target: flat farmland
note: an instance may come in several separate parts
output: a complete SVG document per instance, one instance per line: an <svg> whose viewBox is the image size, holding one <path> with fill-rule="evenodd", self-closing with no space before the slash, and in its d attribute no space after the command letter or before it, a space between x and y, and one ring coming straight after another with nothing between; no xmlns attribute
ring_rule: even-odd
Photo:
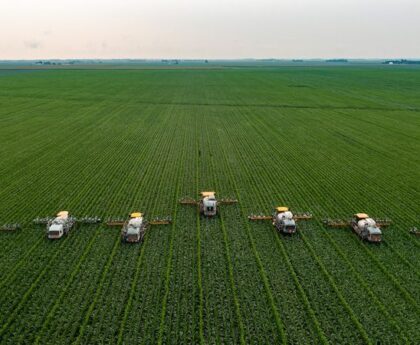
<svg viewBox="0 0 420 345"><path fill-rule="evenodd" d="M269 67L204 69L14 70L0 71L0 223L21 222L23 229L15 232L0 232L0 344L321 344L420 344L420 239L407 231L420 223L420 69L416 67L388 66L313 67ZM151 227L142 244L121 244L119 228L87 225L80 226L58 241L48 241L44 228L31 225L32 218L53 215L62 208L77 216L123 217L132 211L145 211L148 218L171 215L172 225ZM376 245L361 241L350 229L327 229L322 222L323 217L348 218L357 211L379 218L390 217L394 223L383 231L383 243ZM298 233L291 237L278 234L269 222L249 223L247 215L259 213L271 214L274 206L285 206L295 211L312 212L313 220L299 223ZM236 198L239 204L221 206L218 218L201 218L194 207L181 206L177 201L184 196L197 197L202 190L215 190L218 196Z"/></svg>

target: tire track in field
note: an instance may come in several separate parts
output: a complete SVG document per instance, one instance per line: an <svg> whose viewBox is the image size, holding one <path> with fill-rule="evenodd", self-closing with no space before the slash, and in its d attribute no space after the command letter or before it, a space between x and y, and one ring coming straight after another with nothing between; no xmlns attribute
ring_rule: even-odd
<svg viewBox="0 0 420 345"><path fill-rule="evenodd" d="M360 285L364 288L371 299L372 299L379 309L386 317L390 323L394 328L397 334L401 335L405 343L409 344L410 342L405 333L400 327L396 321L393 317L388 311L383 303L382 303L374 292L365 281L358 271L355 268L353 264L349 260L344 253L338 246L326 230L324 233L335 250L346 264L349 266L350 270L354 275ZM317 224L321 229L323 226L322 222L316 221Z"/></svg>
<svg viewBox="0 0 420 345"><path fill-rule="evenodd" d="M123 341L123 336L125 325L127 321L130 310L132 308L135 289L136 289L140 274L140 269L142 265L143 261L144 254L146 246L149 241L146 235L141 245L140 254L136 266L134 277L131 284L130 289L129 295L127 301L125 302L125 306L123 316L119 328L117 340L117 345L121 344Z"/></svg>
<svg viewBox="0 0 420 345"><path fill-rule="evenodd" d="M125 325L127 321L129 312L132 307L135 289L136 289L138 281L140 274L140 269L142 265L145 249L148 242L148 236L145 237L142 244L140 250L140 255L136 264L135 273L130 287L130 291L128 297L126 301L123 316L119 328L116 345L120 345L123 341L124 331Z"/></svg>
<svg viewBox="0 0 420 345"><path fill-rule="evenodd" d="M237 290L234 277L232 261L229 247L228 238L225 225L222 214L219 208L219 216L221 228L222 229L224 246L226 259L226 264L228 272L229 278L235 309L239 330L239 340L241 344L246 344L244 327L242 319L241 307L239 302ZM212 176L216 190L220 190L220 182L216 173L214 161L213 156L214 154L211 148L213 147L210 142L209 135L209 130L207 127L205 133L209 150L210 158L209 157L210 165L210 169L212 172Z"/></svg>
<svg viewBox="0 0 420 345"><path fill-rule="evenodd" d="M19 302L17 304L13 311L5 321L0 329L0 338L1 340L5 332L11 323L18 314L21 308L22 308L26 301L30 296L32 292L37 286L40 281L50 268L49 264L44 266L44 267L38 275L36 279L32 283L30 287L26 291ZM60 252L59 248L63 246L66 242L69 237L68 236L63 240L61 241L60 246L56 249L55 253L51 256L50 261L54 261L58 256Z"/></svg>
<svg viewBox="0 0 420 345"><path fill-rule="evenodd" d="M115 242L110 255L102 271L98 286L96 289L95 293L83 320L79 327L79 329L77 332L78 336L74 342L74 344L80 344L80 341L90 317L97 302L99 294L102 291L105 280L115 256L119 247L119 233Z"/></svg>
<svg viewBox="0 0 420 345"><path fill-rule="evenodd" d="M404 218L409 219L414 223L413 213L416 214L415 204L410 203L402 209L396 203L393 197L389 196L388 193L380 193L382 187L376 180L375 178L371 178L367 184L365 180L366 175L363 169L358 166L354 166L352 170L357 171L358 175L353 177L358 179L360 183L364 183L365 189L371 189L369 195L381 195L382 205L382 209L388 209L390 205L394 205L393 209L399 209L398 219ZM419 248L420 244L405 231L400 234L415 247ZM357 155L351 150L346 150L343 147L340 152L347 157L353 157L357 160ZM340 133L344 125L348 126L347 122L341 127L335 123L329 123L329 126L335 128L335 132ZM392 180L392 185L399 184L399 191L407 186L398 182L402 179ZM395 158L400 156L400 150L395 152L393 158L388 160L389 164L394 164ZM341 187L340 180L331 176L327 176L330 180L334 180L337 185ZM353 132L357 138L357 127L355 127ZM372 170L376 168L376 165L372 165ZM339 150L339 146L335 149ZM414 194L411 198L415 198ZM409 212L410 208L412 212ZM412 192L406 191L410 193ZM360 195L358 195L359 199Z"/></svg>
<svg viewBox="0 0 420 345"><path fill-rule="evenodd" d="M179 205L178 200L180 196L180 181L185 173L184 169L178 168L176 176L176 190L174 196L174 200L175 206L172 218L173 220L170 239L169 250L166 272L165 277L165 290L163 299L161 303L162 306L161 311L161 321L159 327L159 331L157 344L161 345L163 342L163 336L165 324L166 316L167 303L169 294L170 285L170 274L172 269L173 251L174 236L176 225L176 219ZM182 163L185 159L186 145L186 131L184 131L183 143L182 154L180 160Z"/></svg>
<svg viewBox="0 0 420 345"><path fill-rule="evenodd" d="M230 280L226 254L220 245L224 243L223 233L220 229L220 220L216 217L208 218L199 214L199 210L195 209L199 218L201 232L200 236L202 259L202 274L205 278L202 283L203 293L203 320L205 323L204 334L205 342L210 343L216 343L224 341L229 342L240 342L239 326L238 321L238 309L234 299ZM205 121L200 123L200 119L197 119L197 136L199 139L199 156L200 160L199 171L203 183L201 184L202 190L213 190L215 186L214 177L214 168L212 160L213 151L208 143L208 134L209 129Z"/></svg>
<svg viewBox="0 0 420 345"><path fill-rule="evenodd" d="M132 306L137 283L141 272L140 267L142 263L144 254L146 250L146 244L149 242L148 237L150 236L145 236L145 239L142 245L140 258L137 264L134 278L131 286L130 291L124 312L123 318L120 325L118 334L117 343L118 345L122 343L123 339L123 333L125 329L125 325L127 321ZM153 178L154 183L158 186L155 188L149 187L151 188L147 190L155 190L156 194L161 188L163 180L163 176L166 172L164 168L160 169L160 175L156 176L149 176L149 178ZM171 139L168 141L160 140L159 145L156 149L156 152L166 152L165 147L166 144L168 148L172 147L172 142L175 136L176 135L167 135ZM151 211L157 208L158 200L155 195L149 194L150 201L154 197L154 201L151 205ZM153 166L157 163L150 159L148 169ZM163 160L163 168L168 164L167 160ZM147 180L144 179L140 182L146 185ZM174 134L177 128L173 128ZM145 171L145 176L148 176L146 172Z"/></svg>
<svg viewBox="0 0 420 345"><path fill-rule="evenodd" d="M122 143L120 144L125 143L125 139L130 135L130 133L126 131L124 136L119 137L119 142ZM103 163L102 166L104 169L108 167L111 167L115 165L113 161L109 161L104 167ZM103 161L103 156L99 155L94 156L94 161L91 162L94 164L95 160L99 160L102 159ZM107 187L105 183L100 184L101 191L107 190ZM112 118L116 118L119 114L119 112L115 112L112 117ZM75 175L74 176L73 180L78 180L79 178L79 174ZM51 192L49 187L44 190L49 194ZM61 175L57 175L56 179L58 182L61 178ZM96 199L100 197L99 193L95 193ZM106 176L106 180L107 178L108 180L113 176ZM95 137L94 137L90 139L93 140L91 141L95 142ZM85 185L85 189L89 187ZM74 194L74 191L70 193ZM79 195L80 193L82 191L79 191ZM91 165L86 166L87 167ZM76 192L77 194L77 189Z"/></svg>
<svg viewBox="0 0 420 345"><path fill-rule="evenodd" d="M116 252L116 248L118 248L117 244L115 244L110 257L107 263L104 268L99 285L99 288L97 288L93 299L86 313L82 323L77 332L77 337L74 343L79 345L84 334L86 326L90 318L95 307L100 294L103 290L103 286L111 264ZM147 151L144 147L138 159L142 160L146 157ZM110 208L113 209L117 203L117 199L114 199L112 203ZM153 162L149 161L149 164L145 167L147 172ZM157 125L154 135L156 135L159 129ZM134 167L132 167L130 171L134 174ZM131 156L133 152L131 151L126 155ZM150 200L151 196L149 196L147 200ZM118 243L119 241L115 242Z"/></svg>
<svg viewBox="0 0 420 345"><path fill-rule="evenodd" d="M101 190L106 190L109 186L105 184L101 185ZM125 137L123 135L120 139L121 144L123 142ZM50 196L46 194L44 199L49 200ZM95 194L96 198L94 199L97 199L101 193L99 193L99 192ZM99 154L97 157L101 157ZM85 185L85 189L87 188Z"/></svg>
<svg viewBox="0 0 420 345"><path fill-rule="evenodd" d="M38 246L45 240L44 236L40 237L28 250L22 257L13 267L9 273L1 280L0 285L0 291L3 287L3 286L7 284L9 280L14 279L17 273L17 270L25 263L27 259Z"/></svg>
<svg viewBox="0 0 420 345"><path fill-rule="evenodd" d="M35 244L38 234L34 231L29 230L23 226L22 229L17 232L5 234L0 234L0 240L3 244L1 249L0 258L1 271L0 278L0 289L6 278L2 278L11 274L15 267L20 262L22 257L27 255L27 251L31 250L31 247ZM19 247L16 246L16 243L19 243Z"/></svg>
<svg viewBox="0 0 420 345"><path fill-rule="evenodd" d="M99 286L96 290L92 301L88 308L86 308L86 311L78 329L75 331L74 335L77 339L72 342L76 344L81 342L81 337L85 334L85 330L88 323L91 317L95 307L96 307L99 296L103 291L104 282L107 277L108 272L111 265L114 259L118 248L120 248L119 244L120 242L119 238L120 236L118 231L118 238L115 243L107 262L104 266L99 282ZM136 261L137 265L139 260L137 257ZM139 252L141 257L142 248ZM112 285L112 281L110 281L109 284Z"/></svg>
<svg viewBox="0 0 420 345"><path fill-rule="evenodd" d="M326 280L333 290L343 307L346 312L350 317L352 321L358 330L359 334L362 336L365 341L369 343L369 339L365 330L359 320L355 316L354 312L351 308L338 289L333 280L331 276L319 260L316 260L319 258L312 255L319 267L320 271L324 276ZM259 190L254 190L255 195L261 195L261 189ZM265 184L262 188L267 190L267 192L273 194L273 191L268 190ZM271 175L270 176L272 185L276 184ZM249 177L254 175L247 169ZM246 165L246 163L243 163L244 168ZM232 146L235 147L234 142ZM246 147L244 145L240 147ZM312 251L311 254L315 254ZM253 186L250 187L253 188Z"/></svg>
<svg viewBox="0 0 420 345"><path fill-rule="evenodd" d="M99 231L99 227L95 231L95 233L92 237L88 242L72 271L68 279L66 280L64 288L58 297L56 298L54 303L43 322L40 330L36 337L35 336L34 344L39 344L40 340L49 324L50 324L53 316L58 307L71 284L79 271L80 271L82 263L84 262L92 247L98 235Z"/></svg>
<svg viewBox="0 0 420 345"><path fill-rule="evenodd" d="M197 274L196 219L197 213L195 208L187 207L181 207L180 204L177 214L177 225L175 229L174 242L174 250L169 293L168 299L163 343L168 343L199 344L199 330L198 326L199 314L199 293L197 287ZM195 178L196 156L197 150L195 145L196 141L194 136L195 126L192 121L191 126L182 128L187 132L186 149L184 161L177 164L184 170L180 186L180 195L185 196L196 196L195 183ZM182 111L177 113L177 120L185 123L190 121L190 117Z"/></svg>
<svg viewBox="0 0 420 345"><path fill-rule="evenodd" d="M147 247L148 240L148 236L145 236L144 242L142 243L141 252L137 263L133 282L130 288L128 302L125 303L126 307L125 307L121 323L119 328L117 342L121 344L125 326L131 306L133 302L135 287L139 278L140 274L140 268L143 262L144 251L146 251ZM141 186L145 185L146 187L148 184L148 180L152 174L148 174L149 170L155 164L151 158L145 168L143 176L144 178L140 179L141 183L139 183L133 194L135 197L140 193L141 195ZM163 145L167 143L159 138L157 145L156 152L164 152L165 150ZM150 193L145 199L149 202L151 208L149 209L153 212L154 207L152 206L151 201L155 194ZM156 136L157 138L159 128L160 127L156 126ZM138 203L134 200L129 204L136 204ZM154 182L160 180L155 176ZM151 191L154 187L149 187ZM156 198L154 203L156 206ZM162 173L162 169L159 171ZM161 177L161 181L163 180Z"/></svg>
<svg viewBox="0 0 420 345"><path fill-rule="evenodd" d="M24 297L22 297L20 301L15 303L16 306L19 306L21 304L21 300L27 295L29 290L33 290L42 277L46 272L46 269L50 266L47 264L43 264L45 265L39 265L43 268L38 268L34 275L34 280L31 284L26 290L24 294L22 291ZM60 243L55 243L56 246L52 249L54 249L52 254L50 250L49 254L51 254L44 259L46 262L51 261L58 255L59 251L59 250L63 245L63 243L67 241L68 237L67 235ZM4 285L3 284L2 289L6 289L8 288ZM3 299L3 297L7 294L1 294ZM5 315L1 315L1 317L5 318ZM1 330L0 333L0 337L2 333L2 331ZM43 237L43 238L45 242L45 237ZM16 310L16 307L12 308ZM41 258L41 263L43 263Z"/></svg>
<svg viewBox="0 0 420 345"><path fill-rule="evenodd" d="M399 285L394 276L387 270L383 264L378 261L376 257L375 258L369 250L368 252L369 256L382 267L383 272L390 278L405 297L412 303L416 304L416 303L409 293L403 287ZM339 183L337 183L337 189L341 191L344 199L351 205L351 200L349 200ZM276 151L280 155L281 153L276 146L273 145L268 142L263 135L261 135L267 143L267 144L271 146L272 150ZM254 121L259 123L262 127L266 127L257 117ZM295 173L299 174L301 179L305 178L299 170ZM366 252L367 248L363 244L359 242L359 244ZM258 126L254 125L253 126L256 132L258 132ZM267 127L267 131L271 132L271 128ZM313 179L311 184L316 185ZM316 193L320 196L320 200L322 199L317 190ZM329 178L326 175L325 178ZM299 163L296 161L297 165ZM297 185L299 185L298 183L297 181Z"/></svg>
<svg viewBox="0 0 420 345"><path fill-rule="evenodd" d="M167 292L169 295L169 282L173 258L173 246L175 226L170 226L169 243L164 243L163 246L168 246L169 252L167 255L165 275L162 279L164 283L164 294L160 303L161 306L160 313L154 313L160 317L156 317L156 325L159 330L157 336L157 340L154 336L154 334L150 335L150 333L154 333L154 328L149 333L143 329L143 333L153 337L153 341L159 341L161 329L160 328L162 321L162 317L166 317L167 299ZM173 162L169 159L165 159L161 169L161 176L158 180L157 188L154 188L155 193L152 205L153 209L161 209L164 201L172 201L170 197L168 200L161 197L156 197L156 195L164 195L163 191L165 186L166 181L170 181L173 176L173 165L177 161L176 157ZM167 150L157 150L163 154L168 154L169 157L175 157L175 153L170 151L172 149L177 151L178 144L175 139L179 138L178 134L182 128L180 123L177 123L177 125L170 128L174 133L166 133L169 140L161 141L168 145ZM176 198L178 179L180 175L180 168L176 175L177 177L173 198ZM173 109L167 109L166 112L168 116L168 121L170 122L173 115L171 113ZM142 342L147 344L149 340L145 337ZM177 213L177 206L176 204L173 212ZM166 284L168 284L168 289L166 289ZM163 209L167 210L166 205ZM162 314L164 310L166 314ZM173 217L173 221L176 222L176 221ZM146 291L144 288L142 291Z"/></svg>
<svg viewBox="0 0 420 345"><path fill-rule="evenodd" d="M52 182L53 186L55 184L63 178L64 173L67 175L73 169L71 165L65 172L63 172L61 167L55 175L54 179L51 179L50 185L39 191L38 192L38 198L42 198L47 200L46 204L51 203L51 188L50 186ZM71 186L74 182L74 180L78 180L80 178L79 174L73 174L73 179L71 180L67 179L68 186ZM38 175L39 176L46 174L43 169L37 169ZM77 147L79 141L73 141L74 147ZM99 160L101 157L101 155L98 155L94 158ZM91 135L90 139L93 145L94 139ZM79 149L81 153L84 148L80 147ZM10 212L14 212L14 210L10 209ZM77 150L74 156L77 156ZM31 215L35 217L35 214ZM105 188L106 186L101 187Z"/></svg>
<svg viewBox="0 0 420 345"><path fill-rule="evenodd" d="M337 296L342 306L347 313L358 330L363 339L367 343L371 343L365 329L356 316L354 312L339 290L334 281L332 277L328 272L308 242L305 243L310 252L313 259L315 260L319 267L321 272L330 285ZM283 252L284 248L281 244L280 251ZM255 195L259 196L254 189ZM261 205L263 203L260 198ZM315 322L318 324L319 326L319 322Z"/></svg>
<svg viewBox="0 0 420 345"><path fill-rule="evenodd" d="M23 305L19 312L19 317L15 317L10 324L5 335L7 338L12 340L12 343L19 343L22 341L21 336L22 330L26 330L29 324L33 331L30 335L26 334L25 338L28 342L32 342L40 325L43 321L43 318L55 302L57 295L53 292L61 290L61 281L66 281L68 275L67 268L71 268L78 258L77 252L85 249L90 239L96 235L90 232L82 232L85 236L80 236L79 232L74 236L70 236L74 233L73 229L70 234L59 243L55 242L59 247L60 259L55 260L53 265L47 264L42 266L49 267L48 271L42 278L37 286ZM73 238L65 244L60 243L68 237ZM54 248L47 247L43 250L50 251ZM44 289L45 285L50 288L45 291ZM40 300L39 306L34 302Z"/></svg>
<svg viewBox="0 0 420 345"><path fill-rule="evenodd" d="M100 231L98 234L98 239L93 246L88 256L83 263L83 269L80 270L70 286L67 293L54 314L51 320L61 320L61 322L51 322L45 333L45 337L43 337L40 343L45 344L53 343L54 344L69 344L74 339L76 330L81 321L83 314L85 313L97 286L101 273L111 251L113 246L118 237L118 233ZM76 290L79 293L71 293Z"/></svg>
<svg viewBox="0 0 420 345"><path fill-rule="evenodd" d="M271 308L280 337L283 344L286 344L287 342L284 324L278 311L275 305L273 294L271 290L269 282L260 256L258 252L255 244L255 240L252 235L249 224L245 222L245 226L251 248L252 250L259 269L261 279L262 279L269 304ZM242 215L245 219L247 217L241 202L242 197L238 187L230 166L228 164L228 171L229 177L235 190L236 194L238 198L238 202ZM222 151L224 152L223 146Z"/></svg>
<svg viewBox="0 0 420 345"><path fill-rule="evenodd" d="M275 146L271 145L270 145L273 150L276 151L277 151L278 154L280 154L280 152ZM295 173L302 175L299 177L302 179L305 177L301 174L300 173L299 171ZM319 198L321 198L321 197L317 191L317 193ZM363 246L364 248L366 247L364 246Z"/></svg>
<svg viewBox="0 0 420 345"><path fill-rule="evenodd" d="M406 293L402 292L405 289L401 286L397 286L400 284L394 279L396 278L392 279L392 277L388 276L388 278L392 281L394 285L396 285L398 289L403 293L404 297L412 302L414 301L414 304L417 310L418 310L418 308L414 300L408 296L406 295L409 293ZM358 243L363 249L369 253L371 258L376 262L374 263L381 265L379 261L375 258L374 257L366 247L359 241L358 242ZM270 145L272 150L277 151L278 154L281 154L280 153L276 147L272 145ZM383 267L382 272L386 274ZM305 177L301 176L300 176L301 179ZM320 198L321 198L319 195L317 196ZM296 173L299 175L299 172ZM256 121L258 122L257 118ZM316 194L318 194L317 191Z"/></svg>
<svg viewBox="0 0 420 345"><path fill-rule="evenodd" d="M99 293L102 289L102 286L118 248L120 243L119 237L118 233L115 241L108 259L105 264L100 276L99 282L96 289L95 293L93 297L92 302L89 306L88 310L86 315L89 315L90 308L95 305ZM55 311L53 307L48 315L47 319L45 320L44 324L40 333L36 339L36 343L39 343L43 334L42 330L45 330L48 326L55 312L62 300L65 294L64 292L56 304L54 305ZM80 266L82 262L86 259L89 252L81 254L85 257L78 263L79 267L76 267L77 272L74 273L73 278L74 279L76 275L80 270ZM88 319L84 319L79 327L85 327ZM67 283L67 288L71 286L72 281ZM104 231L101 226L98 231ZM76 342L77 342L77 337Z"/></svg>
<svg viewBox="0 0 420 345"><path fill-rule="evenodd" d="M322 329L314 311L311 306L308 298L302 286L299 281L290 259L282 243L276 233L275 236L277 246L285 260L288 269L291 275L301 297L303 303L311 320L319 338L319 341L324 344L329 343ZM248 169L245 162L242 162L242 166L246 172L247 171L248 175L252 177L253 175ZM255 194L258 199L260 204L263 205L264 203L259 194ZM223 153L224 159L227 163L226 153L223 146L221 150ZM231 146L234 147L234 145ZM245 216L245 214L242 215Z"/></svg>
<svg viewBox="0 0 420 345"><path fill-rule="evenodd" d="M200 215L199 211L196 206L196 220L197 254L197 273L198 275L197 280L199 291L199 339L201 345L205 344L204 333L204 319L203 315L204 305L204 296L202 282L202 265L201 240L201 236ZM200 162L200 146L198 138L198 120L196 117L195 126L195 133L197 138L196 145L196 156L195 179L196 195L199 195L200 191L199 189L200 181L200 168L199 170Z"/></svg>
<svg viewBox="0 0 420 345"><path fill-rule="evenodd" d="M255 241L251 233L248 223L245 227L246 228L252 250L254 254L255 259L257 262L260 272L260 276L263 281L268 300L274 315L275 322L281 338L283 344L286 344L287 342L285 334L285 328L278 311L275 305L273 296L267 276L263 266L262 261L259 255L255 245ZM240 193L235 180L232 180L234 187L235 185L235 190L238 197L238 203L241 204L241 193ZM247 216L241 205L240 206L243 218ZM230 175L232 179L232 174L230 171Z"/></svg>
<svg viewBox="0 0 420 345"><path fill-rule="evenodd" d="M90 315L89 316L89 311L93 310L94 306L95 306L95 302L98 297L98 296L102 289L103 283L101 286L97 291L94 298L96 298L94 300L87 309L88 310L84 320L82 323L82 325L87 322L85 321L88 320ZM111 207L111 209L114 209L117 202L117 199L114 198ZM146 153L146 150L143 150L141 155L140 156L140 157L142 160ZM111 261L107 261L109 262L104 266L105 271L107 271L107 266L109 270L109 266ZM78 333L78 335L76 341L77 342L83 334ZM103 271L101 279L103 280L106 275ZM107 188L108 187L105 183L104 185L105 187L103 188ZM146 166L146 167L150 166L150 163ZM130 135L130 133L127 133L127 135ZM132 153L127 154L130 156L131 154ZM108 260L112 260L112 256L111 258ZM122 137L123 139L125 138L123 137ZM102 193L97 193L100 194ZM114 249L116 248L115 246Z"/></svg>

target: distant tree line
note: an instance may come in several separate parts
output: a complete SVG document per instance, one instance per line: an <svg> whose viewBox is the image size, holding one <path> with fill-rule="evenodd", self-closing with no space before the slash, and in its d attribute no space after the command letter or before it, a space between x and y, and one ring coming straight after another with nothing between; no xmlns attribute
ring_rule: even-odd
<svg viewBox="0 0 420 345"><path fill-rule="evenodd" d="M325 62L332 63L346 63L349 61L346 59L328 59L324 61L327 61Z"/></svg>
<svg viewBox="0 0 420 345"><path fill-rule="evenodd" d="M401 59L397 60L388 60L382 63L385 64L420 64L420 60L414 60Z"/></svg>

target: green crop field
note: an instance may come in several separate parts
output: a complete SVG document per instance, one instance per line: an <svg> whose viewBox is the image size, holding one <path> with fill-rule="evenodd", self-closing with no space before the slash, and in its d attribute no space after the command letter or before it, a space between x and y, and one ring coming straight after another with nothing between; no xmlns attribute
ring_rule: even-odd
<svg viewBox="0 0 420 345"><path fill-rule="evenodd" d="M0 232L0 344L319 344L420 344L420 238L409 233L409 228L420 225L420 69L416 67L369 66L259 67L238 67L202 69L17 70L0 71L0 224L19 222L23 228L15 232ZM58 210L68 210L75 216L125 217L131 211L146 211L146 218L171 215L172 225L150 227L142 244L121 244L120 228L83 224L58 241L48 241L44 227L30 224L35 217L53 216ZM365 212L374 217L390 217L394 223L383 231L383 242L379 245L364 242L348 228L331 230L322 224L323 217L348 219L354 212ZM274 206L289 206L293 211L313 213L313 220L300 223L297 235L281 236L269 222L248 222L248 214L271 214ZM220 216L210 219L200 217L195 208L178 204L180 197L196 197L201 190L215 190L219 197L238 198L238 204L220 206Z"/></svg>

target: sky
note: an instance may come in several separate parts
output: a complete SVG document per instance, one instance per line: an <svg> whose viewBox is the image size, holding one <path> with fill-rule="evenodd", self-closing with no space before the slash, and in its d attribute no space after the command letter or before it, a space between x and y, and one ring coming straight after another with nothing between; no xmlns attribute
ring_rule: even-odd
<svg viewBox="0 0 420 345"><path fill-rule="evenodd" d="M0 60L12 59L125 58L233 59L246 58L420 58L420 0L170 0L0 0Z"/></svg>

